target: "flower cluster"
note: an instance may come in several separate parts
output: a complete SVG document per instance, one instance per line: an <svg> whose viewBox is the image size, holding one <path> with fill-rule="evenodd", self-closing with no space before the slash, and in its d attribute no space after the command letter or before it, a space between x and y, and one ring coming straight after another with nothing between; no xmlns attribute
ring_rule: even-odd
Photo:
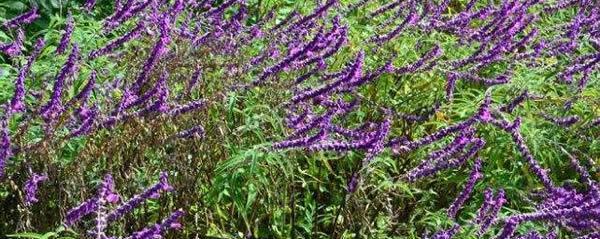
<svg viewBox="0 0 600 239"><path fill-rule="evenodd" d="M73 208L67 213L65 221L65 226L71 226L78 222L87 215L92 214L96 214L96 228L89 233L99 238L108 238L105 231L109 223L113 222L128 213L131 213L133 209L140 206L144 201L159 197L161 193L168 192L173 190L172 186L167 182L167 172L160 172L159 182L148 188L140 194L134 196L128 200L122 202L111 210L110 204L115 204L121 201L121 197L115 190L115 186L112 176L108 173L104 178L96 196L88 200ZM138 232L133 233L129 238L154 238L164 233L169 229L175 229L179 228L177 220L183 215L183 211L179 209L163 221L150 228L146 228Z"/></svg>

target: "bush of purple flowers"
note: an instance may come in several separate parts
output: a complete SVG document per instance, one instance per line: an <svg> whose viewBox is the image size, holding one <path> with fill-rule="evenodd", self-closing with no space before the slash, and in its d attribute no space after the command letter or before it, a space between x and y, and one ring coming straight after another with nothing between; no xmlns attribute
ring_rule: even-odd
<svg viewBox="0 0 600 239"><path fill-rule="evenodd" d="M354 236L442 238L597 238L600 227L600 197L596 164L600 157L599 132L600 3L587 0L508 0L494 1L472 0L317 1L306 6L239 0L117 0L108 16L95 9L106 1L89 1L68 11L60 30L37 35L26 31L39 16L37 6L2 22L2 29L12 40L0 43L1 56L14 71L8 74L10 88L0 101L0 184L8 196L0 197L3 213L0 233L67 228L83 238L187 238L202 236L262 238L301 236L343 238ZM146 179L160 171L159 181L139 193L140 186L131 186L132 178Z"/></svg>

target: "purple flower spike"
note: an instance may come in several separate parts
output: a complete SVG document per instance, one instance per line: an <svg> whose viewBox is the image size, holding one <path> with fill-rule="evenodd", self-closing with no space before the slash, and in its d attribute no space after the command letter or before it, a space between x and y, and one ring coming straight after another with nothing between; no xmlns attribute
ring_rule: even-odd
<svg viewBox="0 0 600 239"><path fill-rule="evenodd" d="M103 179L97 194L92 198L85 201L76 207L75 207L68 211L65 220L65 226L71 226L80 220L85 216L93 213L97 213L97 220L101 220L100 224L101 223L106 223L106 216L104 213L104 205L108 203L115 203L119 201L120 197L115 190L112 175L107 174ZM103 210L99 213L97 212L101 209Z"/></svg>
<svg viewBox="0 0 600 239"><path fill-rule="evenodd" d="M482 206L478 209L476 216L473 220L473 224L480 224L482 221L486 216L490 207L492 206L494 202L493 195L493 191L491 188L487 188L484 192L484 198Z"/></svg>
<svg viewBox="0 0 600 239"><path fill-rule="evenodd" d="M167 52L169 43L171 42L170 36L170 32L169 21L168 17L164 17L160 19L159 27L160 33L160 37L143 66L139 75L134 84L132 88L134 92L138 92L143 85L146 81L149 75L162 56Z"/></svg>
<svg viewBox="0 0 600 239"><path fill-rule="evenodd" d="M443 230L436 233L430 237L423 237L426 239L450 239L454 237L456 233L458 233L459 232L461 227L457 224L454 225L454 226L446 230Z"/></svg>
<svg viewBox="0 0 600 239"><path fill-rule="evenodd" d="M104 47L94 50L89 54L89 58L92 59L108 54L114 51L126 43L132 40L140 37L144 29L144 22L139 22L134 29L133 29L124 35L106 44Z"/></svg>
<svg viewBox="0 0 600 239"><path fill-rule="evenodd" d="M172 117L175 117L192 111L197 110L205 106L207 101L203 100L198 100L189 103L185 105L182 105L169 111L168 115Z"/></svg>
<svg viewBox="0 0 600 239"><path fill-rule="evenodd" d="M182 209L178 209L178 210L174 212L160 223L158 223L150 227L145 228L141 231L135 232L130 236L125 239L143 239L162 238L161 234L165 233L168 229L177 229L181 228L181 224L177 220L184 215L184 211Z"/></svg>
<svg viewBox="0 0 600 239"><path fill-rule="evenodd" d="M168 184L166 172L160 172L159 182L146 190L140 194L134 196L130 199L122 204L117 208L108 214L107 215L107 221L110 222L114 221L120 218L126 214L130 212L136 207L140 205L145 201L152 198L156 198L162 192L168 192L174 189Z"/></svg>
<svg viewBox="0 0 600 239"><path fill-rule="evenodd" d="M59 45L56 51L57 54L63 54L67 48L70 42L74 27L74 20L72 15L70 11L67 18L66 24L63 35L62 36L60 40Z"/></svg>
<svg viewBox="0 0 600 239"><path fill-rule="evenodd" d="M453 99L455 87L456 87L456 82L458 78L455 73L449 72L447 75L447 80L445 89L446 91L446 100L450 101L451 100Z"/></svg>
<svg viewBox="0 0 600 239"><path fill-rule="evenodd" d="M66 226L70 226L73 225L80 220L85 216L90 214L96 211L98 207L97 200L96 196L93 198L88 200L73 208L68 211L66 216L65 223Z"/></svg>
<svg viewBox="0 0 600 239"><path fill-rule="evenodd" d="M26 25L29 24L41 16L37 14L38 10L38 9L35 5L31 10L25 13L7 21L3 23L3 27L10 29L15 28L22 25Z"/></svg>
<svg viewBox="0 0 600 239"><path fill-rule="evenodd" d="M7 160L12 156L11 143L10 132L9 132L7 119L0 119L0 178L3 178L5 170Z"/></svg>
<svg viewBox="0 0 600 239"><path fill-rule="evenodd" d="M13 42L4 44L0 44L0 52L2 52L10 57L14 57L20 55L22 51L23 45L25 39L25 35L22 29L20 27L17 31L17 35Z"/></svg>
<svg viewBox="0 0 600 239"><path fill-rule="evenodd" d="M458 211L470 196L472 192L476 182L484 176L481 172L482 163L479 157L475 162L473 169L465 186L458 196L449 208L448 211L448 216L451 218L455 218Z"/></svg>
<svg viewBox="0 0 600 239"><path fill-rule="evenodd" d="M530 96L529 92L526 90L524 90L524 91L507 104L499 109L501 110L501 111L509 113L512 113L517 106L529 98Z"/></svg>
<svg viewBox="0 0 600 239"><path fill-rule="evenodd" d="M91 13L96 4L96 0L86 0L85 5L84 3L84 8L87 12Z"/></svg>
<svg viewBox="0 0 600 239"><path fill-rule="evenodd" d="M198 66L192 75L186 89L186 94L188 94L189 95L193 90L199 81L202 75L202 69L199 67Z"/></svg>
<svg viewBox="0 0 600 239"><path fill-rule="evenodd" d="M490 208L485 216L481 218L480 223L480 228L478 232L478 235L482 236L486 232L493 222L496 219L497 215L502 207L506 202L505 193L503 189L500 189L492 203L491 208Z"/></svg>
<svg viewBox="0 0 600 239"><path fill-rule="evenodd" d="M493 119L492 118L490 110L491 100L491 95L488 93L486 93L484 100L484 101L481 105L476 116L480 121L485 122L489 122Z"/></svg>
<svg viewBox="0 0 600 239"><path fill-rule="evenodd" d="M180 138L186 138L184 139L195 137L203 137L205 132L204 128L200 125L199 125L180 132L179 131L176 135L175 133L175 137Z"/></svg>
<svg viewBox="0 0 600 239"><path fill-rule="evenodd" d="M33 51L29 57L26 64L20 69L15 86L15 92L13 97L11 100L10 106L11 112L22 112L25 107L24 103L25 93L25 80L30 71L31 68L36 58L37 58L45 44L44 40L41 38L37 40Z"/></svg>
<svg viewBox="0 0 600 239"><path fill-rule="evenodd" d="M569 127L578 122L581 119L577 116L571 116L560 118L556 117L543 113L542 116L545 119L559 126L564 127Z"/></svg>
<svg viewBox="0 0 600 239"><path fill-rule="evenodd" d="M96 238L106 238L105 231L108 224L105 212L106 210L106 204L110 202L116 202L119 200L119 196L114 191L114 182L111 174L106 174L100 186L98 194L97 205L98 210L96 212L96 228L95 232L93 232Z"/></svg>
<svg viewBox="0 0 600 239"><path fill-rule="evenodd" d="M348 194L352 194L353 193L357 190L359 182L359 176L357 173L353 173L349 181L348 180L347 189Z"/></svg>
<svg viewBox="0 0 600 239"><path fill-rule="evenodd" d="M501 126L504 130L511 134L512 138L516 145L518 150L522 156L529 165L531 171L540 179L542 183L547 189L551 190L554 188L553 183L548 174L539 164L535 159L530 151L523 138L520 132L519 133L520 127L521 119L517 118L512 125L508 125Z"/></svg>
<svg viewBox="0 0 600 239"><path fill-rule="evenodd" d="M64 84L67 78L74 74L76 69L76 65L78 61L79 57L79 47L74 43L71 53L59 73L56 77L52 95L48 103L42 107L41 112L43 118L48 122L54 120L61 113L63 109L61 101L63 90Z"/></svg>
<svg viewBox="0 0 600 239"><path fill-rule="evenodd" d="M25 201L25 205L30 206L39 201L36 196L36 195L38 188L39 183L48 179L48 177L46 174L42 174L44 175L33 173L31 177L27 180L24 187L24 191L26 192Z"/></svg>

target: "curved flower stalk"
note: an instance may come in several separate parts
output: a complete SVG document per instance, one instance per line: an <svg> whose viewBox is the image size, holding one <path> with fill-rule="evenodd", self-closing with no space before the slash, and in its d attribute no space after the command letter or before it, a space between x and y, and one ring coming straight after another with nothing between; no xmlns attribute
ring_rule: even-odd
<svg viewBox="0 0 600 239"><path fill-rule="evenodd" d="M416 10L416 8L414 2L411 4L409 12L403 21L391 31L381 35L376 35L370 40L378 44L382 44L388 42L396 37L408 26L414 23L418 20L418 16Z"/></svg>
<svg viewBox="0 0 600 239"><path fill-rule="evenodd" d="M291 48L288 55L277 63L264 69L258 78L252 82L253 86L261 85L270 77L295 65L301 66L303 68L310 64L317 63L319 59L323 59L330 56L340 48L345 41L347 32L345 27L336 27L337 24L334 24L334 27L326 33L322 33L322 28L309 42L302 46Z"/></svg>
<svg viewBox="0 0 600 239"><path fill-rule="evenodd" d="M297 21L289 25L289 28L293 28L301 26L308 23L321 16L326 12L333 6L337 4L338 0L327 0L327 2L316 9L311 14L301 18Z"/></svg>
<svg viewBox="0 0 600 239"><path fill-rule="evenodd" d="M203 137L205 132L203 126L199 125L182 131L175 134L175 137L180 138L187 138L198 137Z"/></svg>
<svg viewBox="0 0 600 239"><path fill-rule="evenodd" d="M443 51L439 45L434 45L431 49L415 62L406 66L401 67L397 68L393 68L390 71L396 74L402 74L413 73L419 70L432 68L431 67L437 63L435 59L443 55ZM428 66L424 64L429 63Z"/></svg>
<svg viewBox="0 0 600 239"><path fill-rule="evenodd" d="M87 12L91 13L96 4L96 0L86 0L85 5L84 3L84 8Z"/></svg>
<svg viewBox="0 0 600 239"><path fill-rule="evenodd" d="M517 237L517 239L556 239L557 237L557 236L556 232L553 231L545 235L541 234L540 233L535 231L531 231L525 235Z"/></svg>
<svg viewBox="0 0 600 239"><path fill-rule="evenodd" d="M461 122L448 126L437 131L429 135L416 140L408 141L391 140L387 143L386 147L392 147L393 150L397 152L409 152L424 146L429 145L442 139L446 137L451 134L464 131L473 125L479 122L484 123L490 121L490 109L491 99L488 93L484 101L480 106L476 114L465 120Z"/></svg>
<svg viewBox="0 0 600 239"><path fill-rule="evenodd" d="M1 25L5 28L10 29L15 28L20 26L29 24L36 20L36 19L40 17L38 13L38 8L34 5L30 10L20 15L6 21Z"/></svg>
<svg viewBox="0 0 600 239"><path fill-rule="evenodd" d="M145 0L141 2L136 2L135 4L133 0L127 0L127 2L117 11L111 16L104 21L104 32L109 32L123 24L126 21L134 17L142 12L150 6L155 0Z"/></svg>

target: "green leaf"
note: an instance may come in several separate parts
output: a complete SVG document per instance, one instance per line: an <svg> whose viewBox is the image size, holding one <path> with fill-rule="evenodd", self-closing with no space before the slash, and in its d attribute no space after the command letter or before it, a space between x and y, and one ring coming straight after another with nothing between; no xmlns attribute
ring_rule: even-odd
<svg viewBox="0 0 600 239"><path fill-rule="evenodd" d="M256 198L257 194L257 190L254 184L250 184L249 186L248 184L248 196L246 204L246 208L250 208L250 207L254 202Z"/></svg>
<svg viewBox="0 0 600 239"><path fill-rule="evenodd" d="M40 239L49 238L44 235L40 234L31 232L25 232L23 233L19 233L15 234L7 235L7 237L12 238L29 238Z"/></svg>
<svg viewBox="0 0 600 239"><path fill-rule="evenodd" d="M60 8L61 6L61 2L58 1L60 0L50 0L51 5L55 8Z"/></svg>
<svg viewBox="0 0 600 239"><path fill-rule="evenodd" d="M21 2L11 2L13 3L2 4L2 6L4 6L11 10L18 11L16 12L21 12L25 10L26 9L26 5Z"/></svg>

